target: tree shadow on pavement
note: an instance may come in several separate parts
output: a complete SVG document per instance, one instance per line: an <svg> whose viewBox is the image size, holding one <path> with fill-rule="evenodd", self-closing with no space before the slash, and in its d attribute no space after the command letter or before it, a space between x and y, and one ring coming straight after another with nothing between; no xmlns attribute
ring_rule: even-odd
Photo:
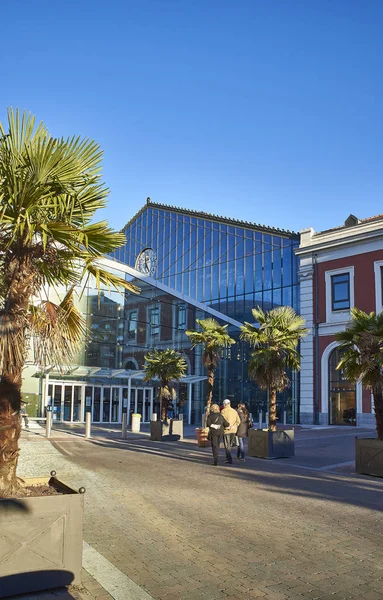
<svg viewBox="0 0 383 600"><path fill-rule="evenodd" d="M152 442L148 440L136 441L122 440L92 440L92 444L99 447L123 450L127 452L140 453L163 459L195 463L206 467L209 478L216 477L223 477L231 479L238 479L264 487L268 492L343 503L378 511L383 511L383 481L379 479L352 474L330 473L307 469L298 472L293 463L286 463L281 459L273 461L267 461L255 458L247 458L247 463L239 463L234 460L233 465L221 465L224 461L225 456L221 448L220 455L220 464L218 468L211 467L212 455L210 448L201 448L181 443Z"/></svg>

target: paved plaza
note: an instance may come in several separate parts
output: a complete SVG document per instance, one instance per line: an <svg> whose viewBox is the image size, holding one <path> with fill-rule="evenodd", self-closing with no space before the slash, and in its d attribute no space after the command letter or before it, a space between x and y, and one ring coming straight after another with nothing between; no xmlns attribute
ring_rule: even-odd
<svg viewBox="0 0 383 600"><path fill-rule="evenodd" d="M219 467L212 466L211 449L199 449L191 436L182 442L154 443L145 432L122 440L117 428L93 428L93 438L90 442L82 438L82 428L56 427L52 442L35 433L23 434L20 462L20 475L43 475L53 469L65 480L77 487L86 486L84 541L117 573L139 587L143 597L159 600L236 600L297 598L383 600L383 549L382 544L383 516L383 480L358 476L353 471L353 451L356 434L371 436L366 430L324 428L296 429L296 454L294 458L275 461L248 458L244 464L225 465L223 453ZM103 574L84 572L84 588L66 593L68 598L131 599L137 597L120 588L114 591Z"/></svg>

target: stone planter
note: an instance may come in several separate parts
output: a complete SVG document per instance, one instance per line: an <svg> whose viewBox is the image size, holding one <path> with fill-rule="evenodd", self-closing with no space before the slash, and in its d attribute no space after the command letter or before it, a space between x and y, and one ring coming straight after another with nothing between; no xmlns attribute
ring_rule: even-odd
<svg viewBox="0 0 383 600"><path fill-rule="evenodd" d="M250 429L248 439L248 455L267 459L284 458L295 456L294 447L294 430L283 430L281 429L274 432L266 429Z"/></svg>
<svg viewBox="0 0 383 600"><path fill-rule="evenodd" d="M150 435L152 441L177 441L183 439L183 420L173 419L167 422L159 421L150 421Z"/></svg>
<svg viewBox="0 0 383 600"><path fill-rule="evenodd" d="M49 484L63 491L63 494L51 496L32 497L16 499L0 499L0 599L12 595L21 594L65 586L70 584L81 585L83 530L83 495L65 485L54 477L25 478L27 485L40 485Z"/></svg>
<svg viewBox="0 0 383 600"><path fill-rule="evenodd" d="M362 474L370 475L379 477L383 477L383 441L372 438L356 438L356 472Z"/></svg>

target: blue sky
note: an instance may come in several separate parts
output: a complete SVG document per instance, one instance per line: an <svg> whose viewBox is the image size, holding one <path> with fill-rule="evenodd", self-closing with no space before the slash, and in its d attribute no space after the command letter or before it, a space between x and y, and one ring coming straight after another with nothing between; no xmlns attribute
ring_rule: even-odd
<svg viewBox="0 0 383 600"><path fill-rule="evenodd" d="M351 212L362 218L382 213L383 160L383 3L379 0L125 0L66 0L62 2L39 0L14 0L1 4L2 30L0 120L4 121L7 106L26 108L44 121L54 135L80 134L96 139L104 150L104 178L111 190L108 207L100 216L108 218L112 226L119 229L144 203L148 195L154 201L296 230L312 225L317 230L341 224Z"/></svg>

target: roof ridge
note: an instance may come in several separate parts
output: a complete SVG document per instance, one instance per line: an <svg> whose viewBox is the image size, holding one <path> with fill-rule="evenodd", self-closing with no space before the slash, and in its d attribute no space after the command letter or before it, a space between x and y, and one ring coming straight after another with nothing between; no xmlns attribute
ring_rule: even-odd
<svg viewBox="0 0 383 600"><path fill-rule="evenodd" d="M212 220L222 221L230 224L248 227L254 229L258 229L272 233L284 234L290 236L299 236L297 232L265 225L255 223L218 215L201 211L173 206L154 202L149 198L147 198L146 204L134 215L124 227L122 231L123 231L148 207L152 207L171 210L177 212L195 216Z"/></svg>
<svg viewBox="0 0 383 600"><path fill-rule="evenodd" d="M345 224L337 226L332 227L327 229L316 232L315 233L314 235L319 235L343 229L348 229L355 228L362 225L367 223L370 222L378 221L383 219L383 214L373 216L362 219L359 219L359 222L354 225L350 226L352 227L347 227Z"/></svg>

